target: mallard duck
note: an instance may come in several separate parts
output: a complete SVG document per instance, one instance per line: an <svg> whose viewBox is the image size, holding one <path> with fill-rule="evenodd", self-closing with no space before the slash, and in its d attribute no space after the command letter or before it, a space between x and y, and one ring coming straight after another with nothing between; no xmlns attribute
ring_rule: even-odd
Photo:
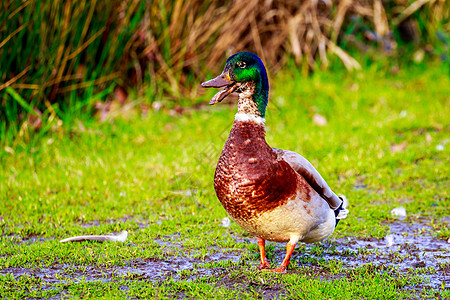
<svg viewBox="0 0 450 300"><path fill-rule="evenodd" d="M213 105L220 102L233 92L239 93L238 110L230 133L218 162L214 178L214 187L219 200L232 219L245 230L256 237L259 246L261 263L259 269L281 272L285 272L296 244L300 242L312 243L322 241L332 234L339 220L345 218L348 212L345 197L336 195L309 161L295 152L270 147L265 140L265 112L268 101L269 84L265 66L257 55L250 52L241 52L228 57L222 75L201 84L206 88L224 88L213 97L209 104ZM277 242L287 242L287 249L285 257L280 267L271 270L265 254L265 240Z"/></svg>

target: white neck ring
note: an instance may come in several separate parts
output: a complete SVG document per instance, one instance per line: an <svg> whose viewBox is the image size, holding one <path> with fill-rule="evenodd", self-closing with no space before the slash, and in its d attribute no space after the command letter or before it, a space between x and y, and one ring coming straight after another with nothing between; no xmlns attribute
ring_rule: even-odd
<svg viewBox="0 0 450 300"><path fill-rule="evenodd" d="M252 121L258 124L264 125L265 121L265 118L261 117L251 114L242 113L238 113L235 115L235 119L236 121L245 122Z"/></svg>

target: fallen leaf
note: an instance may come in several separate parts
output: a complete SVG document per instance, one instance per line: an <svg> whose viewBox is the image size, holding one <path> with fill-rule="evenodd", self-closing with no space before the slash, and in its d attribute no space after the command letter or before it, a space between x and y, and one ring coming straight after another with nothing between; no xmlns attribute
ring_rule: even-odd
<svg viewBox="0 0 450 300"><path fill-rule="evenodd" d="M126 89L120 86L117 86L115 89L114 93L115 95L115 99L122 105L124 105L128 97L128 92L125 90Z"/></svg>
<svg viewBox="0 0 450 300"><path fill-rule="evenodd" d="M41 119L42 114L41 111L35 108L34 107L34 111L36 112L36 115L30 114L28 116L28 121L29 125L32 130L40 129L42 126L42 117Z"/></svg>
<svg viewBox="0 0 450 300"><path fill-rule="evenodd" d="M158 111L162 108L162 102L158 101L154 101L152 104L152 106L153 110L157 112Z"/></svg>
<svg viewBox="0 0 450 300"><path fill-rule="evenodd" d="M396 75L398 74L400 70L398 66L392 66L390 70L391 73L395 75Z"/></svg>
<svg viewBox="0 0 450 300"><path fill-rule="evenodd" d="M6 152L12 154L16 153L15 152L13 148L6 146L4 148L5 153Z"/></svg>
<svg viewBox="0 0 450 300"><path fill-rule="evenodd" d="M417 50L413 55L413 58L414 62L418 63L422 62L425 56L425 51L422 49Z"/></svg>
<svg viewBox="0 0 450 300"><path fill-rule="evenodd" d="M144 117L147 116L150 109L150 107L149 106L145 104L141 104L140 107L142 116Z"/></svg>
<svg viewBox="0 0 450 300"><path fill-rule="evenodd" d="M405 148L407 146L408 142L405 141L399 144L393 144L391 145L391 149L393 153L402 152Z"/></svg>
<svg viewBox="0 0 450 300"><path fill-rule="evenodd" d="M323 126L327 125L327 119L323 116L319 114L316 113L313 117L313 120L314 124L318 125L319 126Z"/></svg>
<svg viewBox="0 0 450 300"><path fill-rule="evenodd" d="M347 87L348 90L353 91L355 92L359 90L359 86L358 83L353 83L348 86Z"/></svg>
<svg viewBox="0 0 450 300"><path fill-rule="evenodd" d="M111 102L102 102L98 101L95 105L96 110L96 114L99 116L99 120L102 121L106 120L109 114L110 109L111 105Z"/></svg>

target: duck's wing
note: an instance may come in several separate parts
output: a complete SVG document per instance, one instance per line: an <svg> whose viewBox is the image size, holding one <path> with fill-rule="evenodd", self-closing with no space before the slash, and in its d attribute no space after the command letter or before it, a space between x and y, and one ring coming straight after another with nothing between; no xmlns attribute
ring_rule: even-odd
<svg viewBox="0 0 450 300"><path fill-rule="evenodd" d="M299 174L307 181L310 185L323 199L327 201L331 209L336 210L341 206L343 200L336 195L331 189L326 182L319 173L309 161L299 154L292 151L273 148L273 150L277 153L278 157L283 159Z"/></svg>

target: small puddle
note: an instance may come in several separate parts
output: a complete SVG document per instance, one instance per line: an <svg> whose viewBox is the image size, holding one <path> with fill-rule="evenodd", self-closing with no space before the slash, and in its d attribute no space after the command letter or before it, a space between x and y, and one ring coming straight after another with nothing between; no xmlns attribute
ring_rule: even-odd
<svg viewBox="0 0 450 300"><path fill-rule="evenodd" d="M132 274L135 278L137 274L140 278L153 281L164 280L170 277L176 280L185 279L189 279L193 280L199 277L208 276L216 274L219 268L213 268L205 267L205 264L228 261L234 264L238 263L242 255L240 252L234 251L236 252L218 252L207 255L204 259L194 258L191 256L183 256L185 257L176 256L170 257L166 260L150 259L130 262L130 266L115 269L115 272L123 276ZM190 271L185 274L182 271Z"/></svg>

